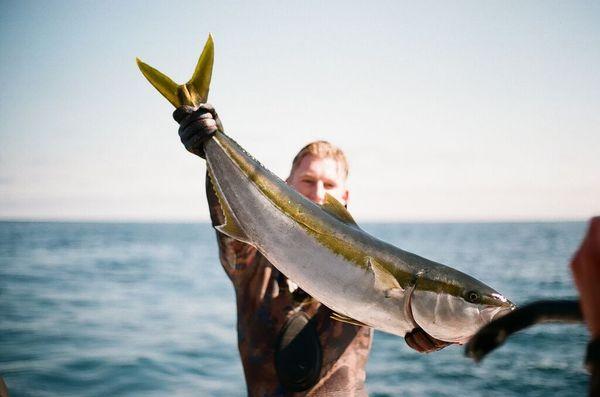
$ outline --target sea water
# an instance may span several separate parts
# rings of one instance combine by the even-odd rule
[[[245,384],[236,344],[234,291],[218,262],[214,232],[208,224],[149,224],[0,222],[0,373],[13,396],[244,396]],[[479,365],[464,356],[462,346],[452,346],[433,354],[420,354],[410,349],[400,337],[376,332],[367,369],[367,386],[371,396],[585,396],[589,379],[582,365],[588,334],[583,325],[540,325],[512,337]],[[585,232],[585,222],[554,223],[389,224],[366,224],[361,226],[373,235],[404,249],[464,271],[490,285],[518,304],[538,299],[577,297],[567,263]]]

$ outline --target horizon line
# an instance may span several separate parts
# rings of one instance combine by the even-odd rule
[[[590,218],[574,218],[558,217],[554,218],[550,217],[542,218],[538,217],[526,218],[508,217],[506,218],[487,218],[425,219],[414,219],[410,218],[400,219],[393,219],[387,220],[374,218],[370,219],[361,219],[359,223],[368,224],[457,224],[514,223],[570,223],[587,222]],[[185,219],[175,218],[171,219],[151,218],[63,218],[41,217],[6,217],[0,216],[0,223],[77,223],[100,224],[211,224],[211,219]]]

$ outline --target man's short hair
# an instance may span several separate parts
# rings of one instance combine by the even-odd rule
[[[344,153],[340,148],[326,141],[319,140],[310,143],[303,147],[293,159],[290,175],[292,174],[301,162],[303,158],[309,155],[315,156],[315,157],[320,159],[329,158],[336,160],[340,168],[340,171],[345,179],[347,178],[349,169],[348,162]]]

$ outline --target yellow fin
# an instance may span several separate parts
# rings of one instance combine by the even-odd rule
[[[325,198],[325,202],[321,206],[324,210],[339,220],[345,223],[353,226],[357,226],[356,222],[348,211],[342,203],[335,198],[330,194],[326,192]]]
[[[138,58],[135,59],[142,73],[153,86],[172,104],[176,107],[180,106],[178,95],[178,85],[171,79],[156,69],[143,62]]]
[[[178,107],[183,105],[187,105],[196,107],[207,101],[213,66],[214,58],[214,43],[211,35],[209,35],[199,59],[192,77],[186,84],[179,85],[161,72],[136,58],[137,63],[142,73],[147,79],[173,106]]]
[[[192,77],[186,84],[187,89],[190,94],[192,102],[196,106],[207,101],[212,74],[214,57],[214,44],[212,36],[210,33],[198,61]]]
[[[397,279],[372,257],[367,257],[367,268],[373,273],[374,277],[374,283],[377,290],[385,291],[387,297],[395,296],[398,292],[402,292],[402,289]]]
[[[215,229],[224,234],[236,240],[252,245],[252,242],[248,238],[237,222],[237,220],[232,214],[226,215],[226,220],[224,224],[215,227]],[[224,214],[226,211],[224,208],[223,210]]]
[[[348,323],[353,325],[362,326],[368,326],[368,325],[359,321],[349,317],[336,312],[333,312],[330,317],[331,319],[342,322]]]
[[[246,235],[246,234],[240,226],[237,219],[226,200],[224,199],[222,194],[210,167],[207,167],[208,175],[211,180],[213,188],[219,202],[224,218],[223,224],[215,227],[216,230],[236,240],[252,245],[252,243]]]

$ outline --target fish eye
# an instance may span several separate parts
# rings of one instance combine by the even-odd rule
[[[466,295],[466,300],[469,302],[474,303],[478,303],[480,299],[480,298],[479,294],[475,291],[469,291]]]

